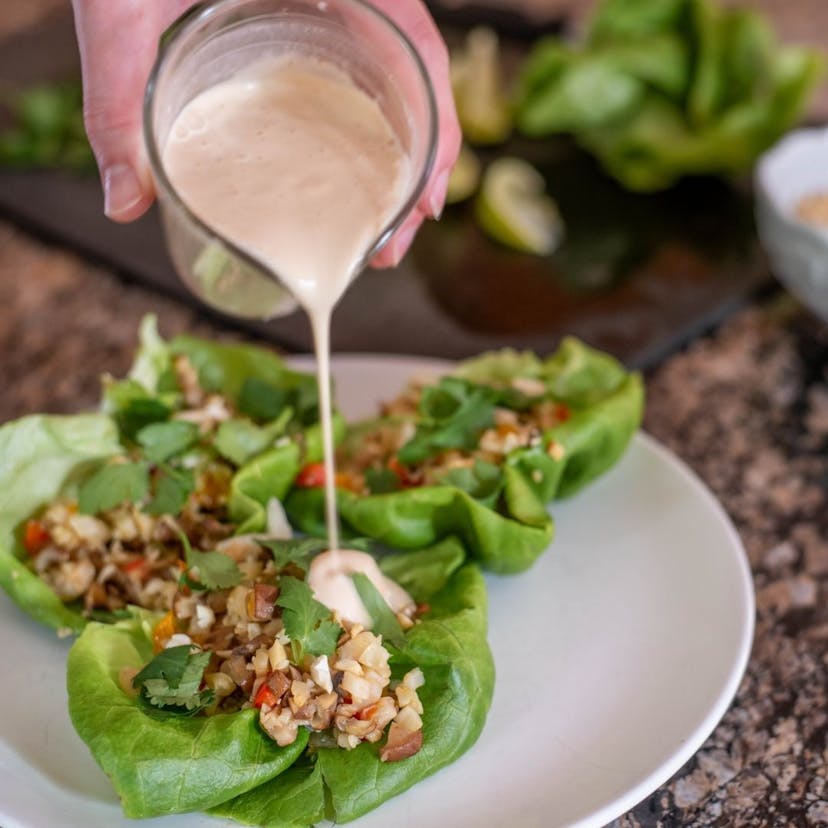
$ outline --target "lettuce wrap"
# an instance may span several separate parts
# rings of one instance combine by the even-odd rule
[[[420,399],[419,410],[409,415],[390,417],[353,426],[343,440],[339,464],[347,468],[350,456],[387,429],[416,430],[413,438],[379,466],[364,470],[367,479],[382,483],[372,492],[337,489],[338,507],[345,531],[368,537],[398,549],[418,549],[451,535],[461,539],[469,554],[490,572],[515,573],[528,569],[553,538],[553,522],[545,507],[553,499],[570,496],[610,468],[620,458],[642,419],[643,385],[639,375],[627,372],[617,360],[569,337],[552,356],[543,360],[528,352],[500,351],[461,363],[452,375],[458,386],[435,391],[425,407],[425,393]],[[564,415],[549,428],[540,429],[523,443],[481,462],[474,456],[489,434],[497,437],[497,428],[491,428],[498,409],[517,410],[552,404],[560,407]],[[293,525],[310,534],[324,535],[324,495],[320,488],[293,488],[285,505]],[[430,484],[411,484],[411,478],[422,477],[423,466],[451,452],[453,463],[466,464],[439,476]],[[416,458],[410,463],[398,463],[407,455]]]
[[[76,503],[86,495],[91,507],[79,510],[95,516],[120,495],[155,515],[176,514],[191,490],[193,471],[211,463],[230,474],[227,517],[238,534],[266,530],[268,502],[284,499],[300,467],[321,457],[315,377],[290,370],[275,354],[254,346],[215,343],[181,335],[166,343],[157,333],[154,317],[147,317],[141,325],[140,348],[126,380],[105,379],[103,413],[68,416],[31,416],[0,426],[0,584],[19,606],[37,620],[58,630],[78,632],[86,625],[89,615],[77,600],[62,600],[33,569],[38,553],[50,550],[48,535],[32,549],[27,532],[43,532],[36,518],[55,502]],[[199,423],[175,419],[188,413],[187,392],[174,368],[177,357],[187,358],[210,408],[210,394],[230,401],[234,415],[205,437]],[[96,488],[93,480],[115,460],[134,472],[130,479],[102,476]],[[340,416],[334,417],[337,436],[344,430]]]
[[[255,724],[255,709],[204,716],[161,718],[124,691],[119,678],[124,668],[140,668],[152,654],[152,619],[145,613],[113,625],[90,624],[74,644],[68,659],[69,710],[74,726],[113,783],[128,817],[144,817],[202,809],[244,823],[262,826],[310,826],[325,817],[344,822],[357,817],[450,763],[470,747],[480,734],[493,693],[494,667],[486,639],[486,593],[482,576],[475,565],[463,562],[463,550],[455,540],[448,540],[436,548],[405,556],[407,585],[418,602],[428,601],[430,609],[392,652],[392,672],[397,677],[412,667],[420,668],[426,680],[419,693],[422,702],[423,744],[419,752],[399,762],[382,762],[379,757],[381,745],[364,742],[352,750],[323,746],[307,747],[307,735],[301,728],[298,740],[288,747],[277,747]],[[386,559],[384,566],[392,571],[401,567],[398,557]]]

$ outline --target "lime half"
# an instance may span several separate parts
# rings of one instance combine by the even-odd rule
[[[509,102],[504,87],[503,74],[500,62],[498,39],[494,31],[485,27],[477,27],[468,34],[464,49],[452,54],[451,77],[457,112],[464,136],[469,143],[476,145],[484,145],[500,143],[508,137],[512,128],[512,119]]]
[[[493,162],[484,173],[480,192],[475,203],[475,212],[481,228],[495,240],[509,247],[525,252],[540,255],[549,255],[556,249],[562,239],[564,228],[556,203],[546,194],[544,179],[536,169],[520,158],[504,157]]]
[[[461,149],[456,163],[450,175],[446,197],[446,203],[451,204],[470,198],[476,191],[480,180],[481,164],[474,151],[464,144]]]

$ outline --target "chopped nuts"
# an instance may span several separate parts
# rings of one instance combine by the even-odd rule
[[[552,439],[547,447],[547,453],[553,460],[560,461],[565,457],[565,449],[563,445]]]
[[[326,655],[320,655],[311,663],[310,674],[314,682],[322,688],[327,693],[331,693],[333,689],[332,681],[328,659]]]

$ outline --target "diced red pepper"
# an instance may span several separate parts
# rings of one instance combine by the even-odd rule
[[[561,423],[567,422],[570,418],[571,414],[569,407],[562,403],[557,403],[554,411],[556,419]]]
[[[308,464],[302,468],[296,478],[295,485],[301,488],[320,488],[325,486],[325,469],[324,464],[320,462]]]
[[[378,704],[373,704],[359,711],[355,714],[355,718],[363,721],[371,719],[376,712],[378,708]]]
[[[39,552],[50,542],[51,538],[50,534],[42,522],[37,520],[30,520],[25,523],[23,538],[23,543],[24,547],[29,554],[35,555]]]
[[[275,706],[278,702],[279,698],[275,692],[270,687],[267,682],[263,682],[256,694],[253,703],[255,707],[260,708],[264,705],[271,707]]]
[[[147,573],[149,569],[149,563],[144,557],[139,557],[124,564],[122,568],[125,573],[135,575],[140,578],[143,578]]]
[[[421,475],[400,462],[398,458],[395,456],[388,461],[388,468],[397,475],[402,488],[412,488],[421,485]]]

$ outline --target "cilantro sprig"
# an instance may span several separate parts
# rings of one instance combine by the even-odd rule
[[[181,532],[180,537],[185,553],[185,560],[190,570],[195,570],[194,574],[198,585],[210,590],[229,588],[236,586],[242,581],[242,574],[237,565],[229,556],[217,551],[198,552],[193,549],[185,533]]]
[[[282,619],[285,631],[292,643],[296,663],[301,663],[305,654],[316,655],[332,655],[342,631],[341,627],[331,619],[331,611],[314,598],[311,588],[306,582],[290,576],[281,576],[280,581],[280,593],[275,603],[282,608]]]
[[[493,424],[497,393],[490,387],[479,385],[454,377],[443,377],[438,385],[426,387],[423,391],[419,406],[420,420],[414,435],[398,452],[398,460],[405,464],[417,463],[445,449],[471,449],[475,447],[482,432]]]
[[[145,510],[150,514],[156,516],[167,514],[174,515],[178,514],[184,506],[189,496],[195,489],[195,479],[191,470],[175,468],[165,464],[158,469],[154,483],[154,495]]]
[[[189,448],[199,440],[199,427],[193,423],[180,420],[173,420],[165,422],[153,422],[143,427],[136,435],[137,441],[144,451],[145,456],[153,463],[160,464]]]
[[[150,661],[133,679],[132,686],[139,691],[139,697],[145,702],[170,714],[191,716],[207,706],[214,700],[214,692],[209,689],[201,689],[204,672],[210,660],[210,653],[197,651],[190,644],[164,649]]]
[[[291,563],[306,571],[309,569],[312,559],[318,554],[329,548],[328,540],[324,538],[305,537],[286,540],[268,539],[262,539],[257,542],[272,553],[274,561],[279,569],[283,569]],[[361,551],[368,551],[372,541],[367,538],[352,538],[347,541],[349,548]]]
[[[405,634],[397,618],[372,581],[363,573],[353,573],[351,577],[361,600],[372,620],[372,631],[376,634],[381,635],[384,641],[399,649],[405,647]]]
[[[140,502],[149,490],[150,481],[147,463],[130,462],[106,464],[83,482],[78,493],[78,501],[79,511],[84,514],[95,514],[115,507],[124,502]]]

